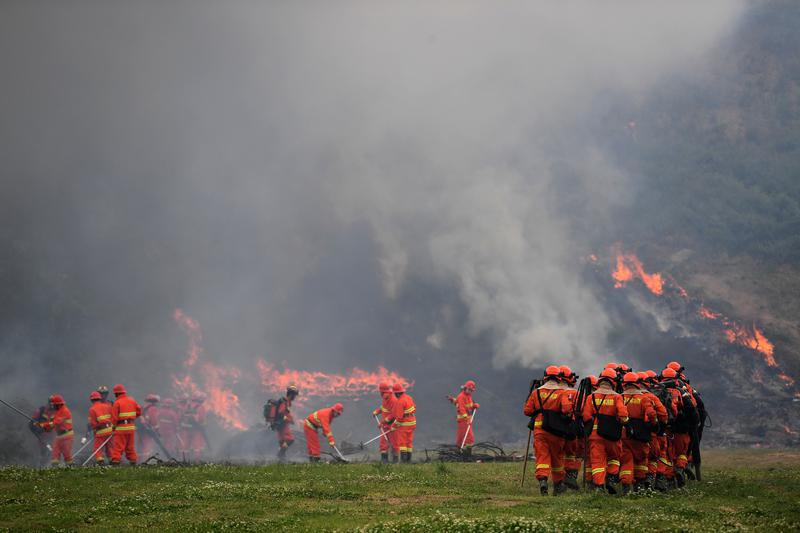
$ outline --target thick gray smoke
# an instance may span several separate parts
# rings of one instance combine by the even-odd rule
[[[706,55],[741,14],[740,2],[272,2],[48,2],[7,0],[0,5],[0,160],[4,294],[15,298],[3,308],[3,387],[86,390],[100,382],[154,383],[178,366],[186,340],[170,319],[174,308],[184,308],[206,328],[207,353],[240,363],[261,355],[297,366],[334,368],[415,360],[418,382],[427,368],[414,345],[447,352],[457,303],[465,308],[466,335],[488,339],[494,365],[536,367],[555,358],[581,367],[598,362],[605,350],[609,318],[580,276],[581,257],[609,241],[602,232],[618,207],[630,201],[632,177],[618,172],[590,125],[602,120],[603,108],[610,100],[640,99],[663,78],[703,70]],[[409,338],[402,325],[406,318],[424,318],[426,327]],[[431,298],[407,297],[430,287]]]

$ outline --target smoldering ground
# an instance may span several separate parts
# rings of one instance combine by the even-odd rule
[[[0,329],[4,395],[36,402],[56,389],[78,405],[98,383],[125,382],[133,391],[167,390],[183,359],[186,339],[170,318],[174,309],[183,307],[203,325],[209,358],[251,370],[255,357],[325,371],[385,365],[414,379],[423,403],[481,369],[488,390],[523,381],[514,368],[538,368],[553,359],[591,369],[605,357],[610,320],[581,271],[581,256],[616,237],[607,231],[617,209],[636,199],[636,177],[622,173],[602,146],[603,125],[602,110],[611,102],[642,98],[665,77],[701,71],[716,43],[734,27],[743,7],[737,2],[613,2],[525,3],[417,2],[167,3],[5,1],[0,8],[0,64],[4,80],[0,94],[1,280]]]

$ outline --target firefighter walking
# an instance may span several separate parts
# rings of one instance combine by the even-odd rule
[[[629,372],[623,376],[623,403],[627,408],[629,420],[622,438],[622,445],[620,478],[622,485],[622,494],[629,494],[633,488],[635,481],[637,490],[644,486],[648,470],[648,462],[653,425],[657,423],[656,416],[656,411],[652,401],[642,390],[642,381],[637,373]]]
[[[122,384],[117,384],[112,388],[116,398],[112,407],[112,423],[114,427],[111,460],[111,465],[119,465],[123,454],[131,464],[136,464],[138,457],[136,452],[135,441],[136,428],[135,421],[142,413],[141,408],[134,398],[127,395],[125,388]]]
[[[315,463],[320,461],[321,455],[321,450],[319,436],[319,431],[322,430],[323,435],[326,437],[331,448],[334,448],[336,443],[332,431],[331,426],[334,418],[340,416],[343,412],[343,404],[337,403],[330,407],[318,410],[312,413],[305,419],[304,432],[307,445],[307,449],[310,462]]]

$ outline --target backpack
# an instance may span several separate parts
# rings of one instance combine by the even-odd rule
[[[599,436],[611,441],[620,441],[622,434],[622,425],[614,415],[607,415],[599,413],[599,409],[592,396],[589,399],[592,403],[593,408],[597,422],[597,433]]]
[[[282,398],[278,400],[269,399],[263,409],[263,415],[266,423],[272,428],[283,424],[285,416],[280,411],[280,405],[284,401]]]

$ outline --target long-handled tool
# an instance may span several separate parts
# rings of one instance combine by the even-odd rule
[[[347,461],[339,450],[335,445],[331,445],[332,447],[337,453],[342,462],[348,462],[350,461]]]
[[[521,487],[524,487],[524,484],[527,466],[530,447],[532,433],[533,432],[529,430],[528,438],[527,442],[522,474]]]
[[[109,441],[110,441],[113,436],[113,432],[98,448],[98,450],[104,448]],[[93,451],[81,465],[82,466],[86,466],[86,464],[96,455]]]
[[[477,412],[477,409],[474,409],[470,418],[470,420],[468,426],[461,444],[459,450],[463,450],[466,441],[468,436],[471,429],[472,424]]]
[[[86,442],[72,455],[76,457],[94,440],[90,438],[86,440]]]
[[[379,430],[382,426],[381,422],[377,415],[374,415],[374,417],[379,428]],[[386,440],[387,445],[390,445],[390,442],[388,437],[387,435]],[[389,431],[393,431],[394,430],[393,426]],[[386,435],[386,433],[383,434]]]
[[[0,402],[35,424],[40,423],[13,405],[1,399],[0,398]],[[43,445],[50,451],[52,451],[52,446],[48,443]],[[42,440],[37,433],[36,437],[38,441],[42,444]]]
[[[385,436],[392,431],[394,430],[390,429],[367,441],[361,444],[360,447],[362,449],[367,445]]]

